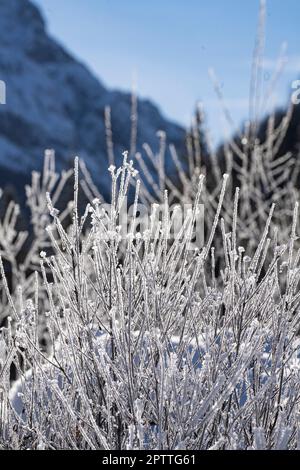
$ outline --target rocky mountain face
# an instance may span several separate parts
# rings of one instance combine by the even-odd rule
[[[102,192],[108,191],[109,181],[107,174],[108,161],[105,138],[104,109],[110,105],[115,155],[121,158],[122,151],[129,149],[131,122],[131,95],[118,91],[108,90],[93,75],[86,66],[78,61],[48,34],[45,21],[37,7],[30,0],[0,0],[0,79],[6,83],[6,104],[0,104],[0,187],[10,182],[18,185],[30,176],[30,170],[42,168],[44,148],[53,148],[56,152],[58,168],[69,167],[75,155],[82,157]],[[169,141],[175,144],[178,149],[183,148],[184,130],[178,126],[164,119],[157,108],[149,100],[138,100],[137,149],[141,149],[144,142],[148,143],[155,149],[158,145],[157,130],[166,131]]]

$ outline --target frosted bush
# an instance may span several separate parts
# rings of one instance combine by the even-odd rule
[[[210,232],[202,249],[195,251],[188,249],[197,211],[192,211],[183,225],[181,236],[169,240],[168,199],[165,195],[166,212],[155,238],[152,233],[138,233],[133,223],[125,240],[121,237],[118,216],[131,181],[136,187],[133,219],[141,188],[136,172],[125,156],[123,168],[111,169],[112,185],[112,201],[110,212],[101,211],[101,201],[93,199],[81,216],[78,211],[79,161],[75,161],[72,226],[64,227],[49,192],[44,196],[49,216],[40,254],[40,267],[12,291],[7,284],[2,263],[3,304],[10,319],[1,330],[0,347],[0,413],[1,421],[0,446],[11,449],[219,449],[297,449],[299,437],[300,364],[299,359],[299,252],[296,233],[298,205],[293,208],[289,236],[281,246],[272,235],[272,206],[259,241],[242,248],[237,228],[241,217],[240,193],[236,190],[229,232],[225,228],[224,219],[219,220],[226,198],[227,175],[223,179]],[[215,269],[214,239],[223,240],[223,261],[219,276]],[[11,386],[8,372],[13,361],[20,375],[18,381]],[[48,350],[40,346],[41,318],[47,333]],[[203,198],[204,178],[200,177],[194,203]]]

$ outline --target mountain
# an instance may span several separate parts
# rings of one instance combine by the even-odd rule
[[[0,186],[12,181],[19,186],[23,179],[28,178],[31,170],[42,168],[44,148],[55,148],[58,168],[69,166],[77,153],[85,162],[103,193],[108,190],[109,182],[107,175],[108,160],[105,139],[104,111],[106,106],[110,106],[115,155],[121,158],[122,151],[129,149],[131,122],[131,94],[108,89],[95,77],[84,64],[79,62],[55,40],[48,34],[45,21],[38,8],[30,0],[0,0],[0,78],[6,85],[6,104],[0,104]],[[156,107],[149,100],[138,100],[138,116],[137,149],[141,149],[144,142],[157,149],[158,144],[157,131],[162,130],[166,132],[169,140],[179,148],[183,148],[185,132],[181,127],[165,119]]]

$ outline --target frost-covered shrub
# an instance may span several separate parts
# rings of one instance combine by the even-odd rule
[[[240,220],[239,191],[235,192],[230,226],[219,218],[226,196],[228,178],[224,176],[210,232],[202,249],[189,250],[196,214],[195,209],[189,212],[176,239],[169,239],[170,223],[167,193],[164,197],[164,216],[160,225],[138,233],[134,223],[140,187],[135,170],[125,157],[123,167],[117,170],[111,167],[112,187],[112,203],[109,211],[103,211],[99,199],[92,200],[81,217],[78,212],[79,167],[76,159],[72,225],[65,229],[49,195],[45,197],[52,222],[46,229],[52,246],[40,252],[40,269],[30,276],[30,290],[21,286],[11,293],[6,282],[2,264],[3,297],[9,317],[6,327],[1,329],[0,350],[1,405],[0,410],[0,444],[2,448],[73,449],[298,449],[300,384],[299,351],[299,255],[296,232],[298,204],[294,208],[286,244],[278,244],[278,238],[270,236],[274,206],[270,210],[260,240],[242,248],[237,226]],[[129,231],[124,239],[118,216],[131,180],[136,182],[136,197]],[[215,273],[214,242],[218,226],[223,240],[223,263],[219,277]],[[39,343],[38,317],[44,318],[50,348],[43,352]],[[19,370],[20,380],[11,388],[8,371],[13,360]],[[204,179],[200,176],[194,203],[195,208],[204,189]]]

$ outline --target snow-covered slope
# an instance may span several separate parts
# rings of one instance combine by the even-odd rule
[[[0,185],[16,173],[27,175],[31,170],[41,168],[44,148],[55,148],[59,167],[69,166],[76,153],[84,158],[89,169],[105,192],[107,175],[107,156],[105,140],[104,111],[106,104],[112,107],[112,125],[116,155],[120,156],[122,151],[129,148],[130,136],[130,95],[117,91],[108,90],[94,77],[87,67],[73,58],[67,51],[48,35],[44,19],[36,6],[30,0],[0,0],[0,79],[6,83],[6,104],[0,106]],[[156,131],[165,130],[170,142],[182,148],[185,133],[182,128],[164,119],[156,107],[150,101],[140,100],[138,104],[139,121],[137,139],[139,149],[145,141],[152,146],[157,146]]]

